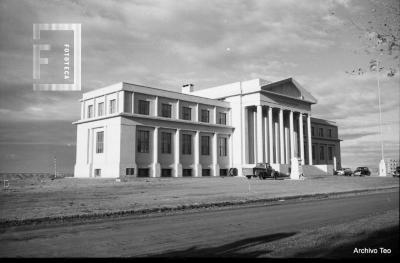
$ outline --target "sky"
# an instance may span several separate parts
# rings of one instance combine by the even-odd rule
[[[193,83],[199,89],[257,78],[275,81],[292,76],[319,101],[312,108],[312,116],[335,121],[340,129],[342,166],[353,168],[366,165],[375,170],[381,158],[381,138],[379,130],[378,79],[380,83],[382,112],[382,134],[385,158],[399,159],[399,88],[398,47],[391,56],[386,54],[377,54],[368,49],[370,41],[366,38],[366,31],[370,26],[379,33],[383,25],[392,29],[398,38],[399,17],[390,6],[399,7],[399,0],[309,0],[305,1],[285,0],[280,1],[270,0],[184,0],[88,1],[0,0],[0,172],[52,172],[55,155],[59,172],[72,173],[75,160],[76,128],[72,123],[80,118],[80,98],[84,92],[123,81],[180,92],[182,84]],[[32,87],[32,27],[33,23],[80,23],[82,28],[82,91],[34,91]],[[378,56],[384,68],[380,73],[368,71],[369,61]],[[393,66],[397,71],[394,77],[388,77],[386,70]],[[352,74],[346,73],[359,68],[366,69],[364,74]]]

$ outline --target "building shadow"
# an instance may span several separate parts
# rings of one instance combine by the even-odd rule
[[[253,258],[273,252],[270,250],[258,250],[244,251],[247,249],[256,246],[258,246],[281,239],[287,238],[296,234],[296,232],[289,232],[287,233],[278,233],[270,235],[266,235],[257,237],[244,239],[219,246],[206,248],[198,248],[194,246],[184,250],[176,251],[167,251],[167,252],[155,255],[151,255],[151,257],[228,257],[249,258]]]

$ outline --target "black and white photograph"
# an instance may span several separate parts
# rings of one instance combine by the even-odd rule
[[[0,256],[1,260],[22,259],[182,259],[217,258],[240,259],[364,259],[392,260],[399,257],[400,95],[400,0],[68,0],[0,0]]]

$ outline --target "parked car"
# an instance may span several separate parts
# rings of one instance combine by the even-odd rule
[[[341,169],[337,169],[335,172],[336,175],[345,176],[351,176],[353,173],[351,169],[349,168],[339,168]]]
[[[358,168],[354,171],[353,175],[354,173],[354,176],[370,176],[371,173],[368,167],[356,167]]]
[[[243,168],[243,174],[249,179],[251,179],[253,177],[257,177],[260,179],[264,180],[268,178],[270,178],[277,179],[279,176],[279,172],[275,171],[271,166],[269,163],[258,163],[252,168]]]
[[[395,170],[392,174],[393,177],[400,177],[400,166],[397,166]]]

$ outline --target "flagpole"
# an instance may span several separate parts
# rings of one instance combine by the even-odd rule
[[[378,175],[381,176],[386,176],[386,167],[384,159],[384,150],[383,143],[382,124],[382,119],[381,102],[380,81],[379,74],[380,70],[379,65],[379,59],[377,59],[377,79],[378,93],[378,97],[379,117],[379,125],[380,131],[381,151],[381,160],[379,164],[379,171]]]

